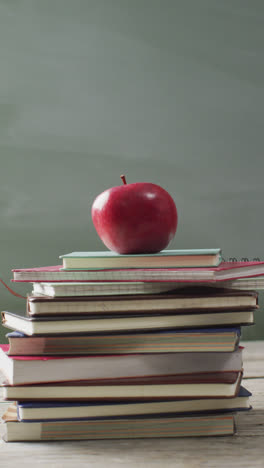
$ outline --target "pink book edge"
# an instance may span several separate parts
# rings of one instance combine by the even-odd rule
[[[208,270],[209,271],[214,271],[231,270],[237,268],[243,268],[253,266],[264,265],[264,261],[250,261],[248,262],[222,262],[219,266],[215,267],[181,268],[169,268],[170,271],[189,271],[193,269],[200,271]],[[62,265],[56,265],[54,266],[36,267],[32,268],[14,269],[10,270],[13,272],[58,272],[63,271],[71,273],[75,271],[92,271],[90,272],[99,271],[130,271],[132,268],[115,268],[92,270],[87,269],[79,270],[64,270]],[[168,268],[133,268],[133,271],[161,271],[168,270]]]
[[[126,356],[131,357],[131,354],[128,354],[124,353],[122,354],[111,354],[89,355],[75,355],[53,356],[45,356],[41,355],[35,356],[14,355],[10,356],[8,354],[8,358],[14,360],[31,361],[35,360],[42,361],[56,360],[67,359],[80,359],[78,358],[87,359],[104,359],[116,357],[117,358],[121,358]],[[0,344],[0,348],[4,353],[8,353],[10,346],[9,344]],[[140,355],[142,353],[135,353],[134,356],[136,355]]]
[[[248,262],[224,262],[217,267],[210,267],[198,268],[195,270],[204,271],[202,270],[215,271],[231,271],[239,268],[242,269],[247,267],[264,265],[264,262],[254,261]],[[143,279],[140,281],[149,282],[155,282],[200,283],[212,283],[224,281],[232,281],[241,278],[241,275],[234,275],[228,279],[224,278],[202,279],[177,279],[176,281],[173,279],[156,279],[158,280],[152,279],[151,280]],[[37,267],[33,268],[13,269],[12,272],[57,272],[64,271],[61,264],[55,266]],[[33,279],[11,279],[12,282],[60,282],[60,280],[48,279],[43,280]],[[141,279],[129,280],[125,279],[113,280],[115,279],[108,280],[104,280],[89,280],[89,282],[137,282]],[[262,276],[263,272],[261,273],[256,273],[253,275],[249,273],[243,276],[244,279],[254,277]],[[126,269],[102,269],[101,271],[107,272],[108,271],[128,271],[132,270],[128,268]],[[169,271],[189,271],[191,268],[173,268]],[[63,279],[63,282],[76,282],[76,279]],[[145,269],[138,269],[138,271],[154,271],[150,267]],[[85,271],[93,272],[96,270],[77,270],[78,272]],[[155,268],[155,271],[159,271],[161,272],[168,269],[159,269]],[[87,280],[78,280],[78,282],[87,282]],[[74,272],[74,270],[68,271],[69,275]],[[137,269],[133,269],[135,272]]]

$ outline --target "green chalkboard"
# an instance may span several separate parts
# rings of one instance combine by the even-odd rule
[[[221,247],[225,257],[264,259],[263,175],[264,67],[263,51],[264,33],[264,5],[262,1],[231,0],[29,0],[15,1],[0,0],[0,266],[0,277],[9,282],[12,268],[57,264],[60,254],[78,250],[100,250],[101,244],[92,225],[90,214],[91,204],[96,195],[107,188],[120,183],[119,175],[125,172],[128,182],[145,181],[158,183],[168,190],[175,199],[179,213],[179,228],[170,248],[198,248]],[[1,288],[1,309],[17,310],[25,305]],[[260,312],[257,316],[257,326],[253,327],[247,337],[260,339],[264,334],[264,319]],[[22,292],[28,292],[24,286],[17,287]]]

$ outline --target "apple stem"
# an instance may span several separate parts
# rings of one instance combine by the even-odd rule
[[[122,180],[124,185],[126,185],[127,184],[125,175],[120,175],[121,180]]]

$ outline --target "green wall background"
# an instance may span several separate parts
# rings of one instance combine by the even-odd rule
[[[225,258],[233,257],[264,260],[263,174],[264,166],[263,154],[264,78],[263,40],[264,3],[256,0],[91,0],[0,0],[0,266],[0,277],[9,282],[12,268],[57,264],[59,255],[70,251],[102,249],[102,245],[94,230],[90,216],[91,203],[97,194],[109,187],[120,183],[119,174],[125,173],[129,182],[146,181],[157,183],[167,189],[175,199],[179,213],[179,227],[171,248],[221,247]],[[0,293],[1,309],[17,311],[24,308],[24,300],[14,298],[3,287]],[[256,316],[256,326],[245,329],[244,338],[264,338],[264,315],[260,311]],[[15,285],[16,290],[22,293],[30,292],[24,285]],[[2,341],[7,330],[2,329]]]

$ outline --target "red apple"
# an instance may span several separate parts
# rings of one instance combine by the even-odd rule
[[[161,187],[155,184],[149,183],[135,183],[127,184],[124,176],[120,176],[123,181],[123,185],[113,187],[103,192],[97,196],[92,205],[92,219],[96,230],[103,243],[111,250],[121,254],[129,254],[152,253],[158,252],[165,249],[174,236],[176,231],[178,218],[175,204],[169,193]]]

